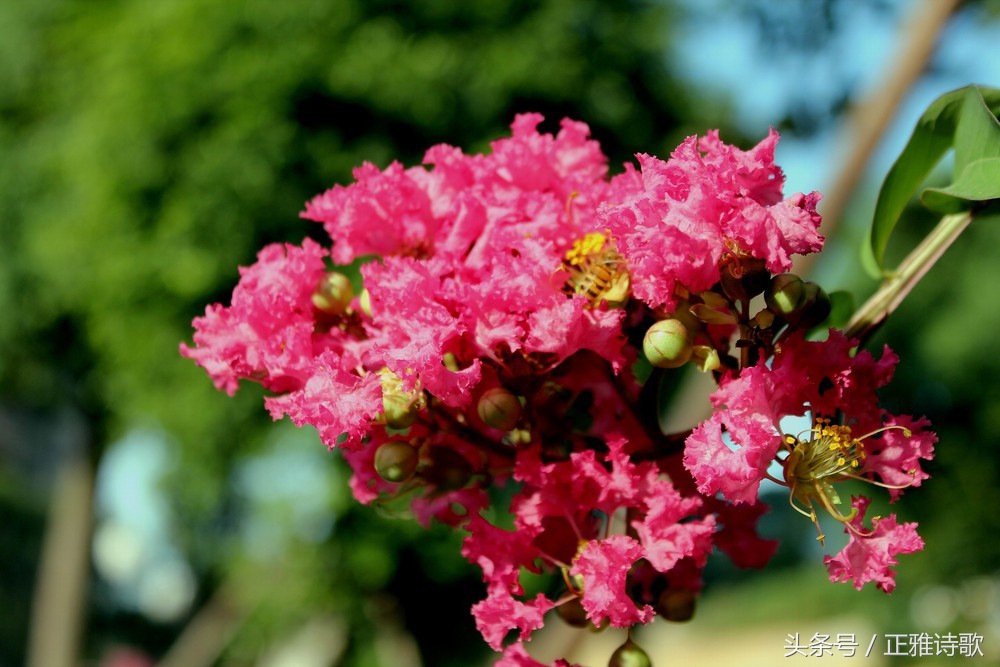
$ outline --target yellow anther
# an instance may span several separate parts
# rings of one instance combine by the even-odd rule
[[[591,256],[599,254],[603,251],[607,238],[604,234],[594,232],[586,234],[583,238],[576,241],[571,249],[567,251],[565,257],[567,262],[574,266],[577,266],[588,260]]]

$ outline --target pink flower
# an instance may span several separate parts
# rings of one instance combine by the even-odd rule
[[[603,540],[593,540],[586,545],[577,556],[570,571],[572,575],[581,575],[584,581],[582,599],[582,604],[592,622],[598,627],[607,617],[614,627],[627,627],[640,623],[648,623],[655,616],[652,607],[646,605],[639,609],[626,592],[626,576],[634,563],[643,556],[643,549],[637,541],[625,535],[614,535]]]
[[[494,584],[489,586],[487,598],[473,606],[472,612],[476,620],[477,627],[489,645],[495,650],[502,650],[504,638],[510,630],[518,629],[520,641],[527,640],[533,631],[542,626],[544,613],[553,607],[553,603],[541,593],[528,603],[517,600],[506,586]]]
[[[303,217],[322,223],[335,242],[332,253],[335,262],[344,265],[363,255],[421,254],[426,251],[426,241],[434,236],[439,223],[432,213],[431,202],[423,186],[425,170],[418,168],[406,170],[398,163],[393,163],[383,173],[375,165],[367,163],[354,171],[355,183],[346,187],[338,185],[307,203]]]
[[[856,500],[853,512],[844,512],[834,484],[851,478],[882,486],[889,485],[893,500],[907,486],[916,485],[928,476],[920,468],[920,460],[932,458],[935,436],[926,430],[927,420],[893,416],[879,408],[875,390],[890,380],[897,357],[887,348],[880,361],[863,351],[851,357],[852,342],[833,330],[826,341],[811,343],[798,334],[783,341],[773,359],[743,370],[739,377],[726,379],[712,398],[720,410],[691,433],[683,459],[703,494],[719,492],[735,503],[754,503],[758,486],[773,462],[781,463],[783,479],[775,480],[788,487],[792,506],[815,523],[823,541],[817,510],[821,510],[853,531],[850,547],[834,559],[837,575],[862,583],[875,577],[875,565],[887,563],[891,554],[916,550],[922,545],[911,524],[895,532],[895,519],[879,521],[872,536],[889,535],[888,541],[878,542],[862,531],[855,514],[867,507],[868,499]],[[813,428],[796,435],[782,434],[781,418],[813,412]],[[824,415],[845,414],[844,424],[834,424]],[[883,591],[888,589],[883,568],[880,581]]]
[[[532,658],[524,647],[521,641],[509,645],[504,651],[502,657],[494,663],[494,667],[549,667],[549,666]],[[579,667],[562,659],[559,659],[552,663],[552,667]]]
[[[644,550],[644,556],[657,571],[667,573],[683,558],[692,557],[699,566],[704,566],[712,547],[716,521],[712,515],[699,520],[681,522],[701,507],[702,501],[698,498],[682,498],[669,481],[659,479],[645,501],[647,510],[644,517],[632,522]]]
[[[608,204],[601,210],[604,220],[629,266],[635,295],[651,306],[670,310],[675,304],[674,290],[679,284],[694,292],[706,290],[719,280],[719,264],[725,255],[762,258],[772,272],[779,273],[791,267],[790,254],[819,251],[823,240],[817,230],[821,219],[816,212],[819,194],[795,195],[783,201],[781,191],[784,176],[773,160],[778,134],[772,130],[768,138],[746,153],[721,142],[714,131],[700,141],[690,136],[666,161],[640,154],[642,192]]]
[[[312,293],[324,272],[323,258],[327,252],[312,240],[306,239],[302,246],[272,244],[261,250],[255,265],[240,269],[241,279],[233,293],[231,306],[216,304],[207,307],[205,316],[195,319],[194,348],[181,344],[180,353],[194,360],[208,372],[217,387],[233,395],[240,379],[257,380],[273,392],[300,386],[308,375],[307,370],[316,346],[322,346],[322,341],[314,340]]]
[[[311,366],[303,370],[304,384],[299,388],[281,395],[265,397],[265,404],[273,419],[277,420],[287,414],[297,426],[310,425],[316,427],[322,441],[331,449],[336,446],[352,449],[361,446],[362,439],[371,431],[373,420],[383,409],[381,384],[377,375],[371,373],[362,377],[337,367],[343,363],[343,359],[328,350],[311,360]]]
[[[859,591],[869,580],[886,593],[890,593],[895,588],[895,572],[889,568],[897,564],[896,555],[921,551],[924,546],[923,540],[916,534],[916,523],[898,523],[894,514],[883,518],[874,517],[872,530],[867,532],[862,522],[871,500],[863,497],[854,497],[851,502],[858,515],[844,528],[849,537],[848,544],[835,556],[825,556],[824,561],[829,571],[831,581],[838,582],[853,581],[855,588]]]
[[[708,495],[718,492],[733,502],[753,503],[760,483],[783,446],[781,419],[787,416],[845,414],[848,422],[847,433],[867,440],[867,434],[898,423],[898,430],[882,433],[881,442],[892,443],[891,447],[881,446],[878,440],[870,440],[873,451],[888,453],[869,459],[866,454],[856,474],[878,473],[886,483],[894,483],[903,479],[916,481],[926,476],[919,469],[919,459],[932,457],[934,436],[924,431],[927,421],[889,415],[878,406],[875,390],[889,381],[897,358],[888,348],[878,362],[865,350],[851,357],[851,343],[839,332],[831,330],[827,341],[813,342],[795,334],[782,343],[774,359],[743,370],[738,378],[726,378],[712,397],[718,410],[688,437],[684,460],[702,493]],[[920,429],[904,436],[903,425],[911,425]]]

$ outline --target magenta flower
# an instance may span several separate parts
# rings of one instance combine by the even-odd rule
[[[926,430],[927,420],[893,416],[878,407],[875,390],[889,381],[897,358],[887,349],[878,362],[864,350],[851,357],[852,343],[837,331],[830,331],[827,341],[811,342],[798,335],[783,341],[774,359],[743,370],[739,377],[726,379],[712,397],[718,409],[712,417],[695,429],[688,440],[683,460],[704,494],[719,493],[735,503],[754,503],[760,483],[766,477],[789,488],[791,505],[815,523],[822,539],[817,507],[852,531],[859,506],[846,513],[837,508],[842,503],[834,485],[846,479],[856,479],[889,488],[893,501],[904,488],[917,485],[928,476],[920,468],[919,460],[933,457],[934,434]],[[814,425],[807,436],[783,434],[780,419],[812,412]],[[854,554],[864,548],[861,544],[877,535],[856,530],[852,534]],[[864,573],[862,569],[842,567],[839,571],[842,580]],[[767,470],[774,461],[782,466],[782,479],[771,478]],[[844,415],[842,426],[821,415]],[[898,549],[904,552],[916,543],[908,538]],[[904,538],[901,531],[887,534],[887,539]],[[887,591],[884,580],[879,586]]]
[[[612,201],[601,210],[606,224],[629,266],[635,295],[653,307],[670,311],[675,305],[675,291],[678,285],[696,293],[708,289],[719,280],[719,265],[727,255],[738,261],[751,257],[764,260],[768,269],[777,274],[791,267],[790,254],[817,252],[824,242],[817,230],[821,219],[815,209],[820,197],[817,193],[782,198],[783,173],[774,163],[774,148],[779,135],[772,130],[768,138],[746,153],[721,142],[714,131],[700,140],[691,136],[675,150],[668,161],[640,154],[642,191],[635,195]]]
[[[898,523],[894,514],[884,518],[874,517],[872,531],[867,531],[863,525],[864,516],[871,500],[863,497],[853,497],[852,502],[854,518],[844,527],[849,537],[848,544],[835,556],[825,556],[824,562],[830,572],[830,581],[853,581],[855,588],[859,590],[869,581],[888,594],[895,588],[895,572],[888,568],[897,564],[896,555],[916,552],[923,549],[925,542],[916,534],[916,523]]]
[[[937,441],[926,419],[889,414],[879,406],[875,391],[890,381],[898,358],[886,347],[878,360],[836,330],[820,343],[804,336],[829,313],[829,302],[818,286],[787,274],[792,255],[821,249],[816,193],[783,196],[783,172],[774,164],[775,132],[747,152],[722,143],[717,132],[685,140],[666,161],[647,155],[609,179],[606,158],[584,124],[564,119],[556,135],[539,132],[540,114],[523,114],[488,154],[470,155],[446,144],[430,148],[420,166],[358,167],[353,184],[336,186],[308,202],[302,216],[322,224],[332,244],[270,245],[242,272],[229,306],[213,304],[195,322],[194,346],[180,349],[205,369],[220,390],[233,394],[243,379],[263,384],[271,417],[315,427],[326,446],[340,449],[353,472],[350,489],[362,504],[407,497],[411,514],[425,526],[433,520],[467,531],[461,553],[481,568],[487,596],[471,609],[478,629],[506,667],[544,667],[523,647],[551,609],[574,624],[628,628],[660,616],[675,622],[691,618],[709,554],[716,548],[741,567],[763,567],[778,547],[757,533],[760,483],[767,478],[788,488],[790,504],[819,527],[821,513],[843,524],[849,539],[846,549],[826,561],[832,579],[893,589],[895,556],[923,548],[914,526],[890,516],[865,523],[866,497],[843,509],[836,485],[850,478],[888,489],[890,500],[929,477],[921,468]],[[660,432],[656,392],[671,369],[689,363],[715,375],[714,414],[687,434]],[[509,517],[487,521],[491,499],[491,486],[510,494]],[[548,593],[525,592],[523,573],[557,575]],[[787,434],[786,418],[810,415],[811,429]],[[333,271],[329,263],[361,262],[359,275]],[[640,655],[629,639],[618,655]]]

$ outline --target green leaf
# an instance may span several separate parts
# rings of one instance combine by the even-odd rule
[[[845,290],[839,290],[828,293],[831,305],[831,312],[824,326],[840,329],[843,329],[850,320],[855,311],[856,306],[853,294]]]
[[[956,180],[972,163],[991,158],[1000,158],[1000,123],[987,103],[980,89],[969,87],[965,92],[961,112],[954,135],[955,160],[953,175]],[[995,102],[1000,107],[1000,91],[994,91],[998,98]]]
[[[956,184],[971,164],[980,160],[1000,156],[1000,129],[994,112],[1000,107],[1000,89],[980,87],[973,85],[944,94],[932,103],[920,118],[907,144],[889,172],[880,191],[870,232],[870,247],[875,263],[880,269],[884,268],[884,254],[890,237],[906,205],[933,168],[950,148],[955,148],[955,162]],[[952,200],[962,199],[961,194],[951,193]],[[931,201],[941,201],[941,195],[931,195]]]
[[[956,213],[969,208],[970,202],[983,202],[1000,199],[1000,156],[982,159],[969,163],[950,186],[942,188],[927,188],[920,195],[921,202],[928,208],[942,214]]]

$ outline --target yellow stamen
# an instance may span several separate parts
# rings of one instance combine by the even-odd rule
[[[864,440],[889,430],[901,430],[908,438],[912,434],[904,427],[891,425],[877,429],[860,437],[854,437],[849,426],[831,423],[829,418],[817,417],[812,428],[808,429],[797,436],[785,435],[781,441],[788,454],[782,461],[784,472],[784,484],[789,487],[789,500],[792,507],[812,520],[820,534],[819,541],[823,542],[824,538],[813,505],[814,500],[831,516],[848,527],[853,533],[862,534],[851,523],[859,512],[854,507],[846,515],[836,508],[842,503],[833,486],[834,483],[848,479],[856,479],[887,488],[906,488],[887,485],[856,474],[867,457]]]

